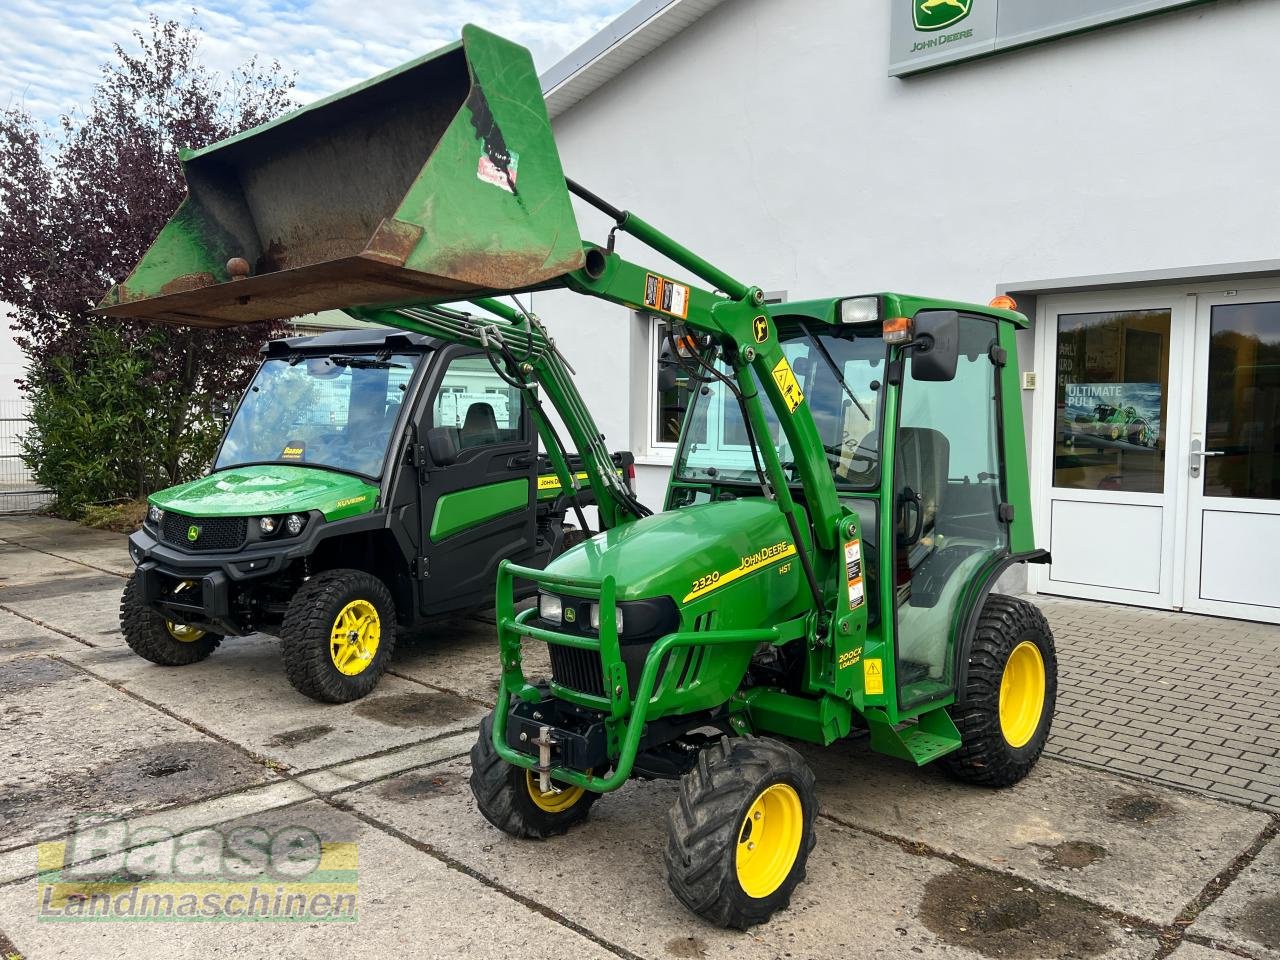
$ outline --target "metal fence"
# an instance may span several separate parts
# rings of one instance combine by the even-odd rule
[[[0,400],[0,514],[32,512],[41,508],[50,501],[49,492],[35,483],[25,463],[21,460],[19,440],[28,427],[29,403],[24,400]]]

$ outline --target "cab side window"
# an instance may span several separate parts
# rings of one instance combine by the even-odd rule
[[[454,438],[459,451],[492,445],[527,441],[527,433],[523,416],[521,392],[508,384],[495,372],[487,359],[481,356],[465,356],[453,359],[446,370],[433,404],[431,426],[447,428],[454,432]]]

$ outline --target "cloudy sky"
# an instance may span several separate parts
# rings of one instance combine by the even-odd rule
[[[0,107],[22,105],[36,117],[53,124],[59,116],[87,100],[102,63],[111,58],[113,42],[129,48],[132,30],[145,27],[148,13],[197,25],[204,31],[203,56],[208,66],[226,71],[256,54],[297,72],[297,98],[304,101],[322,96],[456,39],[461,23],[474,22],[527,45],[542,71],[628,7],[633,0],[194,0],[3,0],[0,13]]]

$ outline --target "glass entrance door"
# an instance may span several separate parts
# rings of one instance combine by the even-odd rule
[[[1188,495],[1184,610],[1280,623],[1280,568],[1275,559],[1280,538],[1280,289],[1197,297],[1191,433],[1186,469]]]

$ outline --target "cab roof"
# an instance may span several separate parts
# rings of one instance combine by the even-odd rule
[[[770,305],[771,313],[776,317],[795,315],[810,317],[821,322],[832,324],[836,323],[836,311],[841,300],[863,297],[876,297],[881,303],[881,318],[905,316],[910,317],[922,309],[936,309],[955,310],[1011,323],[1021,330],[1029,326],[1029,319],[1020,312],[972,303],[893,292],[880,292],[852,295],[848,297],[827,298],[779,303]]]
[[[261,348],[260,353],[267,357],[285,356],[301,352],[319,351],[332,352],[339,350],[347,352],[388,350],[397,351],[423,351],[437,348],[441,344],[438,339],[422,334],[385,327],[370,327],[352,330],[341,330],[312,335],[276,339],[268,342]]]

